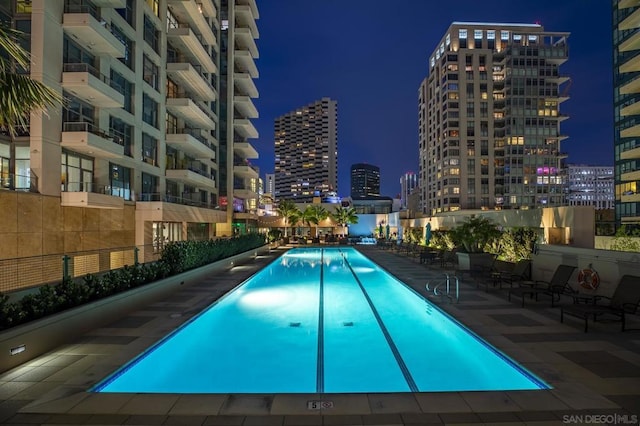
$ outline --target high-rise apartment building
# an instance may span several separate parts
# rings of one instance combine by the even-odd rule
[[[337,173],[338,156],[337,131],[337,102],[328,98],[323,98],[315,102],[297,109],[277,118],[274,123],[275,131],[275,197],[277,201],[288,199],[295,200],[299,202],[312,201],[314,196],[322,196],[328,193],[337,191],[338,182]]]
[[[640,81],[637,77],[640,70],[640,0],[613,0],[613,44],[614,98],[614,164],[615,186],[615,214],[616,226],[625,225],[640,228]]]
[[[429,76],[422,82],[419,92],[419,136],[421,203],[423,213],[431,214],[462,209],[529,208],[564,205],[563,190],[565,180],[561,167],[560,142],[565,138],[560,131],[560,122],[566,118],[560,111],[560,105],[567,98],[563,84],[569,79],[560,72],[560,65],[568,59],[567,32],[546,32],[541,25],[453,22],[429,59]]]
[[[596,210],[614,209],[614,175],[612,166],[600,166],[578,165],[569,164],[567,167],[568,193],[567,201],[569,206],[593,206]]]
[[[275,174],[271,173],[266,173],[265,176],[264,184],[265,188],[265,193],[274,194],[275,190]]]
[[[380,171],[379,167],[370,164],[362,163],[358,163],[351,166],[351,197],[380,196]]]
[[[409,195],[417,188],[419,184],[418,179],[418,175],[411,171],[410,171],[401,176],[400,181],[401,193],[400,191],[401,208],[405,209],[408,207],[408,203]]]
[[[231,235],[235,210],[245,213],[239,220],[247,222],[259,196],[248,183],[259,175],[246,159],[258,157],[249,140],[258,136],[250,119],[259,116],[251,99],[259,96],[253,81],[258,75],[254,59],[258,57],[256,20],[259,16],[255,0],[20,0],[0,2],[4,17],[30,36],[25,44],[32,53],[30,75],[63,94],[66,103],[45,113],[32,113],[29,128],[13,140],[4,136],[0,141],[0,174],[3,189],[32,192],[15,196],[0,190],[0,195],[30,213],[44,202],[63,226],[45,221],[36,226],[43,249],[33,254],[75,252],[98,249],[143,247],[143,251],[157,251],[166,241]],[[22,250],[8,249],[9,256],[27,255],[27,244]],[[20,235],[6,238],[0,234],[2,241],[20,241]]]

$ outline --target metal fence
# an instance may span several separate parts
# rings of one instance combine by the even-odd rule
[[[37,286],[48,283],[60,282],[65,275],[72,278],[81,277],[87,274],[94,274],[120,268],[126,265],[133,265],[137,262],[144,263],[158,260],[160,253],[150,245],[148,246],[136,246],[57,254],[0,260],[0,292],[5,293]]]

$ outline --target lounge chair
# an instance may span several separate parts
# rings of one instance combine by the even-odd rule
[[[503,285],[504,284],[509,284],[509,287],[512,288],[514,283],[518,283],[530,279],[531,260],[520,260],[515,264],[513,269],[509,272],[501,272],[493,276],[494,282],[499,279],[499,283],[501,290]]]
[[[555,305],[556,297],[559,301],[562,294],[572,294],[577,292],[573,291],[568,283],[576,267],[560,264],[556,269],[550,281],[519,281],[519,287],[509,289],[508,300],[510,301],[512,295],[521,298],[523,308],[525,303],[525,296],[529,296],[537,301],[539,295],[551,296],[551,306]]]
[[[621,322],[621,330],[625,331],[626,322],[625,319],[626,314],[634,314],[638,312],[640,308],[640,277],[636,276],[626,275],[621,278],[612,297],[608,298],[603,296],[574,296],[574,304],[561,306],[561,315],[560,319],[563,323],[564,314],[584,319],[584,331],[588,332],[588,320],[591,315],[595,323],[600,316],[607,316],[609,320]],[[601,300],[609,300],[608,304],[599,304]]]

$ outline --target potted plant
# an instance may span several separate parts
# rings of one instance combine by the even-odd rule
[[[488,219],[480,217],[471,217],[451,231],[451,236],[456,245],[459,269],[464,270],[471,270],[486,267],[490,267],[494,256],[486,250],[492,242],[500,237],[501,232],[497,227],[495,223]]]

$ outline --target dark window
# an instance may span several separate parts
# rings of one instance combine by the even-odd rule
[[[149,164],[156,166],[157,164],[157,140],[151,136],[143,132],[142,137],[142,155],[143,161]]]
[[[159,52],[159,33],[157,29],[152,21],[149,17],[145,15],[144,18],[144,40],[155,52]]]
[[[131,200],[131,169],[112,163],[109,164],[110,174],[110,192],[109,190],[110,195],[122,198],[126,200]]]
[[[134,42],[130,40],[120,28],[112,24],[112,32],[114,36],[124,44],[125,48],[125,53],[124,57],[118,59],[133,71],[135,61],[133,49]]]
[[[111,87],[112,87],[124,96],[124,109],[129,112],[133,114],[133,84],[124,78],[123,76],[112,69],[111,72]]]
[[[158,128],[158,103],[153,100],[152,98],[145,94],[143,96],[143,121],[157,128]]]

